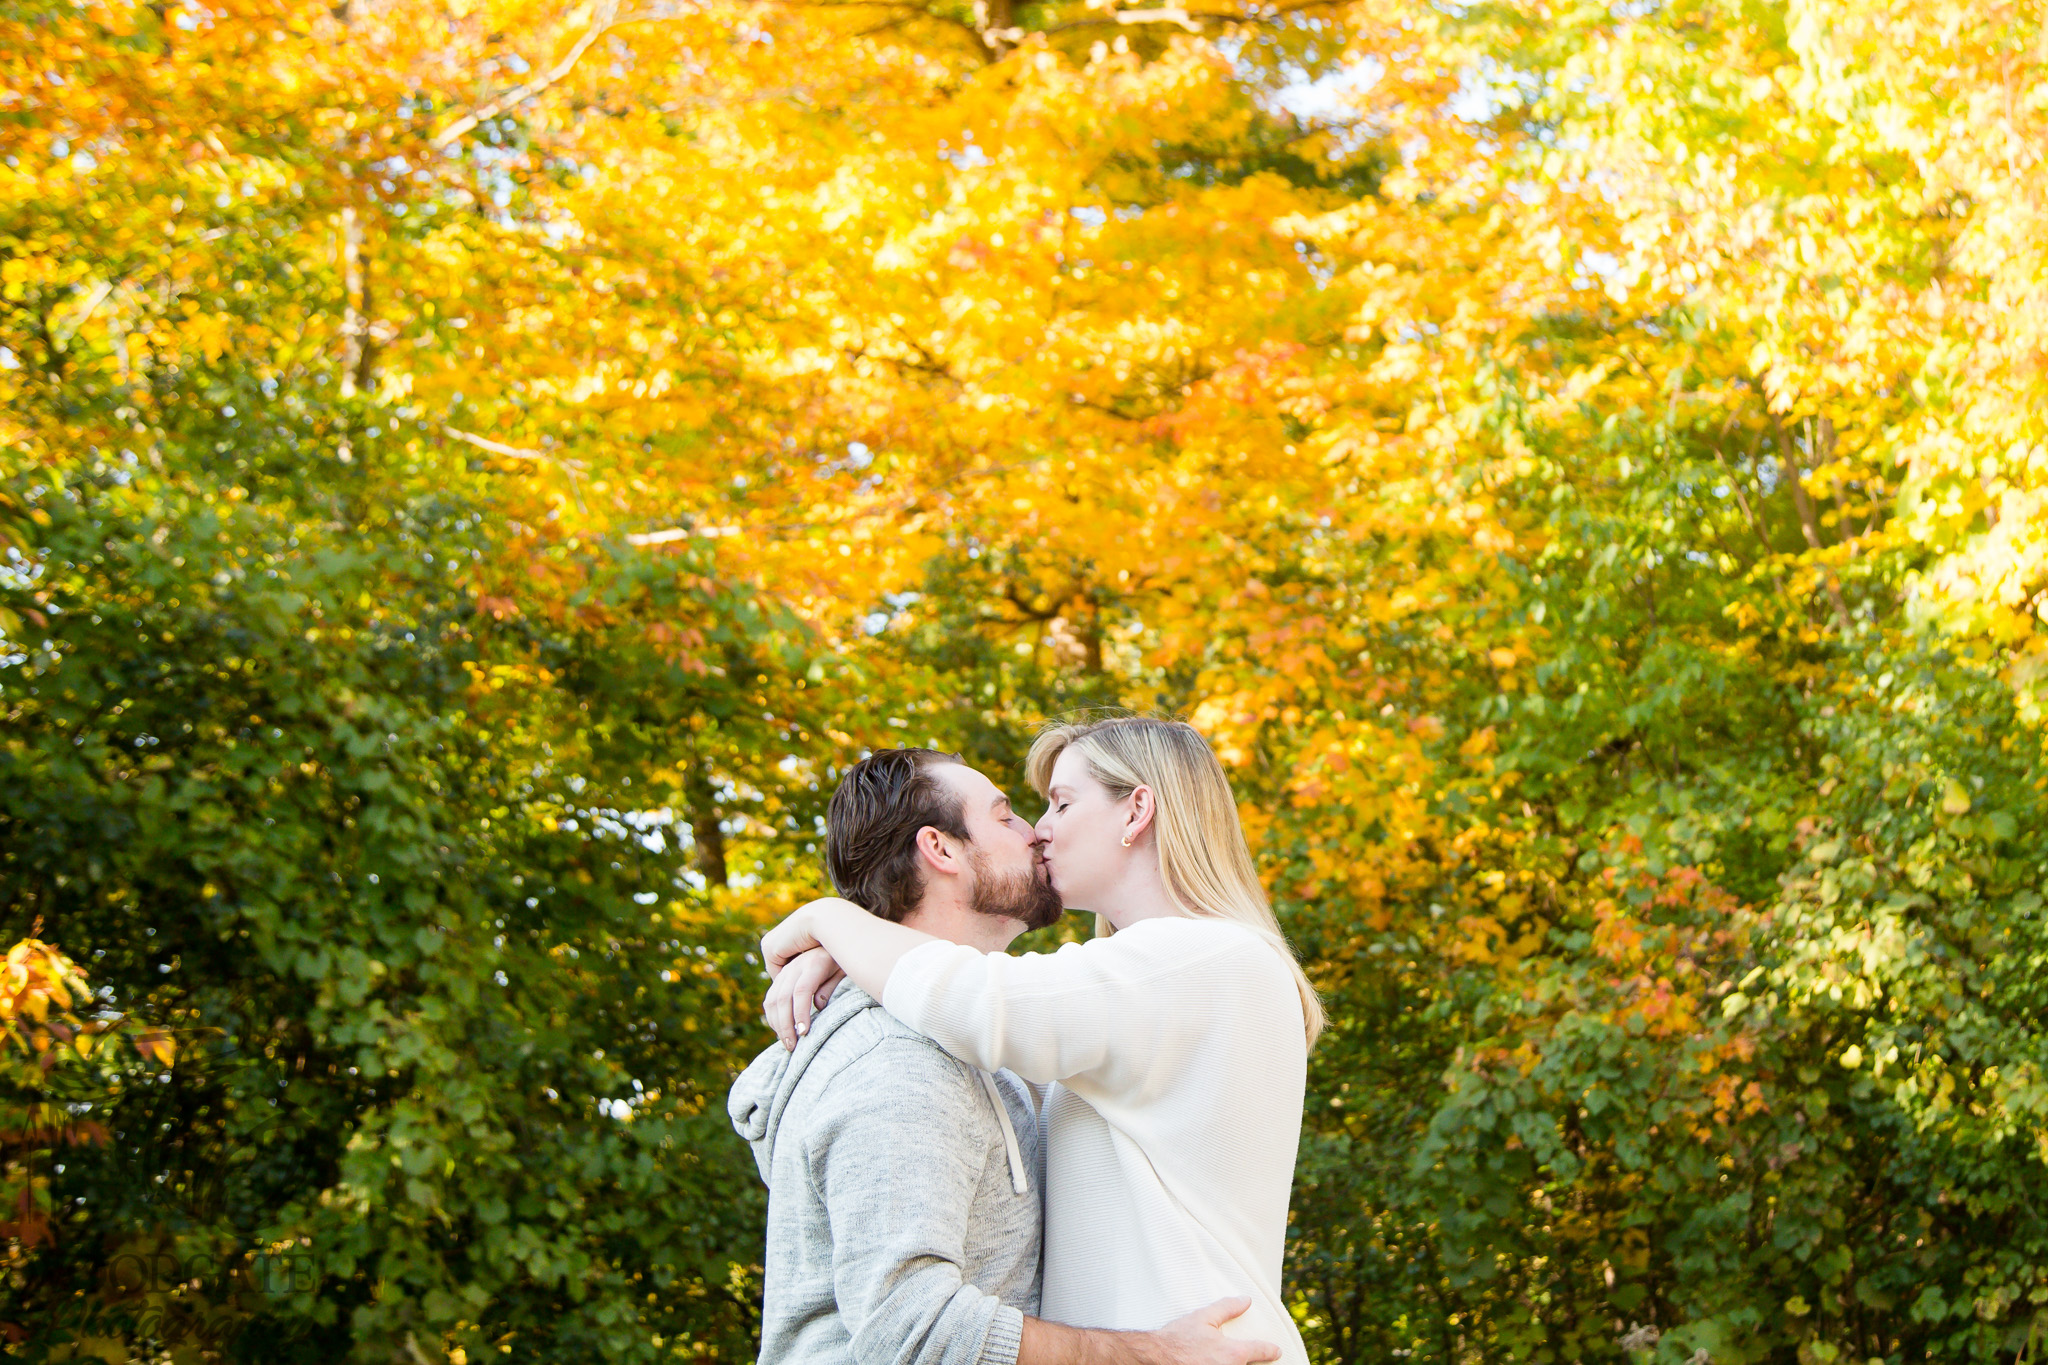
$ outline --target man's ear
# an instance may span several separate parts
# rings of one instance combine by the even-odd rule
[[[928,869],[946,875],[960,875],[967,870],[966,858],[954,839],[935,827],[927,825],[918,830],[915,842],[921,860]]]

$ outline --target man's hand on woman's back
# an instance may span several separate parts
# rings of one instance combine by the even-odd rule
[[[1272,1343],[1225,1336],[1222,1326],[1243,1314],[1251,1306],[1250,1298],[1234,1297],[1218,1301],[1150,1331],[1114,1331],[1074,1328],[1026,1317],[1016,1365],[1257,1365],[1279,1359],[1281,1349]]]
[[[1242,1296],[1224,1299],[1178,1318],[1147,1335],[1155,1338],[1162,1354],[1157,1358],[1165,1365],[1254,1365],[1279,1359],[1281,1352],[1277,1344],[1226,1336],[1220,1328],[1249,1310],[1252,1300]]]

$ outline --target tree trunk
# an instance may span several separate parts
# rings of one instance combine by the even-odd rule
[[[705,766],[699,761],[691,766],[686,794],[693,847],[693,865],[709,884],[721,887],[730,886],[724,834],[712,784]]]
[[[341,392],[345,399],[369,388],[375,359],[369,312],[371,306],[370,291],[364,259],[364,233],[360,214],[353,206],[341,209],[340,226],[344,300],[343,338],[344,352]]]
[[[1786,465],[1785,480],[1804,538],[1812,550],[1819,551],[1824,548],[1812,499],[1803,485],[1803,473],[1797,454],[1796,446],[1782,426],[1774,422],[1780,450]],[[1832,569],[1825,569],[1825,582],[1840,627],[1845,632],[1850,629],[1850,617],[1836,577]],[[1815,444],[1820,439],[1816,432],[1812,439]],[[1828,432],[1831,441],[1831,427]]]
[[[1014,27],[1014,11],[1013,0],[975,0],[976,30],[990,61],[1000,60],[1015,46],[1018,35]]]

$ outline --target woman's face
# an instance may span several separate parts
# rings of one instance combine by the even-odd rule
[[[1042,854],[1054,887],[1067,909],[1104,913],[1103,895],[1118,884],[1135,848],[1123,846],[1135,795],[1118,800],[1093,775],[1084,755],[1071,747],[1061,753],[1055,763],[1047,793],[1048,808],[1036,827]]]

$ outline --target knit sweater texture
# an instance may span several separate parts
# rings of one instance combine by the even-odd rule
[[[1253,1306],[1228,1332],[1275,1342],[1288,1365],[1306,1365],[1306,1352],[1282,1297],[1281,1271],[1307,1069],[1303,1011],[1292,973],[1278,948],[1231,921],[1177,917],[1143,920],[1104,938],[1013,958],[948,943],[923,944],[897,962],[884,993],[887,1011],[958,1058],[1051,1087],[1046,1106],[1045,1319],[1080,1327],[1147,1330],[1227,1295],[1247,1295]]]
[[[750,1144],[769,1192],[760,1365],[1015,1365],[1025,1313],[1037,1313],[1040,1290],[1042,1151],[1032,1096],[1015,1075],[984,1076],[892,1019],[864,991],[844,984],[793,1053],[774,1044],[734,1084],[727,1109],[736,1129]]]

